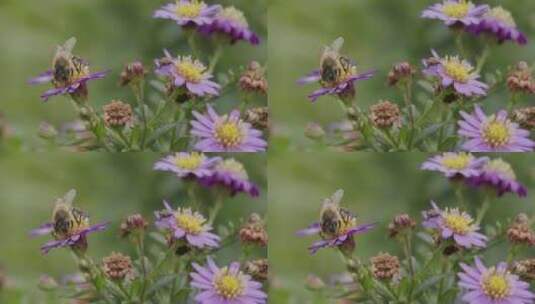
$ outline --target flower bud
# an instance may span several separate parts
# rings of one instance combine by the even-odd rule
[[[123,127],[132,123],[133,118],[132,115],[132,109],[130,105],[118,100],[113,100],[108,104],[103,107],[104,115],[104,122],[106,126],[111,127]]]
[[[390,86],[394,86],[398,84],[400,82],[408,79],[412,77],[416,72],[414,68],[407,62],[402,62],[394,65],[388,75],[388,83]]]
[[[409,230],[413,230],[416,225],[416,221],[413,219],[407,214],[397,214],[392,221],[388,226],[389,231],[389,235],[392,239],[393,238]]]
[[[146,228],[148,226],[148,222],[144,219],[142,215],[138,214],[134,214],[127,217],[127,218],[123,220],[120,226],[120,236],[124,238],[128,236],[133,233],[143,232]]]
[[[247,274],[251,275],[255,280],[262,282],[266,281],[268,278],[268,270],[269,266],[268,261],[267,259],[257,259],[259,260],[255,260],[246,262],[244,270]]]
[[[47,122],[41,122],[39,126],[38,133],[39,137],[49,140],[56,138],[58,136],[58,132],[56,128],[51,124]]]
[[[519,62],[516,67],[510,70],[509,74],[507,78],[507,85],[510,91],[516,93],[535,94],[535,82],[532,75],[532,68],[525,62]]]
[[[531,258],[533,259],[528,259],[520,261],[514,262],[511,268],[511,272],[521,277],[523,280],[530,281],[530,282],[535,280],[535,259]]]
[[[256,108],[248,109],[245,114],[244,120],[249,123],[254,127],[261,130],[267,130],[269,126],[269,111],[267,107],[258,107]]]
[[[241,228],[239,232],[240,239],[243,244],[254,245],[258,246],[263,247],[267,246],[268,240],[268,236],[263,221],[259,215],[255,213],[250,215],[248,220]]]
[[[512,120],[517,123],[523,128],[529,130],[535,130],[535,107],[525,107],[527,108],[523,108],[515,110],[512,115]]]
[[[390,280],[398,276],[400,272],[400,263],[398,257],[391,255],[387,253],[379,253],[379,255],[375,256],[370,259],[372,273],[374,277],[379,280]]]
[[[394,126],[400,126],[401,124],[400,110],[397,105],[388,101],[380,101],[380,102],[370,107],[370,119],[375,127],[380,128],[390,128]]]
[[[306,287],[311,290],[320,290],[324,288],[325,288],[326,285],[321,278],[315,275],[309,274],[306,279],[305,282]]]
[[[132,265],[131,258],[120,253],[113,252],[110,256],[103,258],[102,267],[105,276],[111,280],[118,281],[131,278],[133,275],[133,270]]]
[[[139,82],[143,80],[146,73],[146,72],[142,63],[138,61],[134,61],[136,62],[129,63],[126,65],[120,75],[119,85],[123,86]]]
[[[320,124],[313,122],[309,122],[311,123],[308,123],[305,129],[305,136],[311,139],[316,140],[323,138],[326,134],[324,130]]]
[[[48,275],[42,275],[39,279],[38,287],[42,290],[45,291],[51,291],[57,289],[58,285],[59,286],[56,280],[52,277]]]
[[[242,90],[246,92],[254,92],[266,95],[268,88],[268,84],[267,80],[265,76],[265,70],[258,62],[254,61],[249,64],[247,69],[243,72],[239,80],[239,85]]]
[[[534,246],[535,244],[535,232],[531,229],[527,215],[523,214],[516,215],[514,222],[510,226],[507,231],[507,237],[509,241],[513,244],[517,245],[521,245]]]

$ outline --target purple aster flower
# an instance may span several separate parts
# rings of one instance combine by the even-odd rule
[[[346,57],[338,53],[343,46],[344,40],[341,36],[330,45],[325,48],[320,61],[320,69],[312,71],[311,73],[298,80],[298,84],[319,83],[322,87],[308,96],[313,103],[320,97],[326,95],[334,95],[342,99],[352,98],[355,94],[355,82],[363,80],[368,80],[374,75],[375,71],[369,71],[362,74],[357,73],[357,68],[356,64]]]
[[[196,263],[192,263],[195,272],[189,273],[192,279],[190,284],[193,288],[200,289],[195,298],[196,303],[203,304],[263,304],[267,303],[267,294],[262,291],[262,284],[253,280],[249,275],[243,274],[240,270],[240,265],[236,262],[222,268],[218,267],[210,257],[208,257],[206,266],[201,266]]]
[[[261,152],[266,150],[267,143],[262,137],[262,132],[253,128],[250,124],[240,119],[240,112],[235,110],[230,113],[221,116],[215,112],[213,108],[207,105],[207,113],[203,115],[193,110],[193,116],[197,119],[191,121],[192,127],[191,134],[199,138],[194,148],[199,151],[206,152]]]
[[[206,67],[200,61],[192,59],[192,56],[178,56],[177,58],[173,58],[167,50],[164,49],[165,57],[155,61],[156,65],[155,73],[161,76],[167,77],[175,88],[187,91],[196,96],[202,97],[208,95],[216,96],[219,95],[220,85],[210,80],[213,76],[208,72]]]
[[[200,26],[212,23],[216,14],[221,10],[221,6],[217,5],[206,5],[204,2],[196,0],[179,0],[174,3],[167,4],[155,11],[153,17],[155,18],[170,19],[176,21],[177,24],[181,26]]]
[[[441,20],[448,26],[460,25],[467,26],[479,23],[480,19],[489,9],[489,5],[475,5],[472,3],[465,0],[446,0],[441,3],[434,4],[422,12],[422,18],[435,19]]]
[[[214,168],[211,175],[201,178],[200,183],[208,187],[210,186],[219,185],[229,189],[231,196],[241,192],[247,193],[253,197],[257,197],[259,194],[259,189],[254,183],[250,181],[247,172],[242,164],[231,157],[230,159],[226,159],[217,163]]]
[[[460,120],[458,124],[460,128],[458,132],[459,135],[467,138],[467,141],[462,145],[462,149],[471,152],[528,152],[533,151],[535,144],[529,137],[531,132],[522,129],[515,123],[511,122],[506,111],[502,110],[496,114],[490,116],[486,116],[479,106],[476,105],[474,113],[470,115],[463,111],[459,112],[464,120]]]
[[[485,247],[486,245],[487,237],[479,232],[478,233],[479,227],[467,213],[461,211],[457,208],[452,209],[448,208],[442,210],[432,201],[432,209],[423,213],[424,220],[422,225],[427,228],[437,230],[441,238],[446,240],[453,239],[457,245],[465,248],[480,247]]]
[[[154,165],[154,170],[169,171],[177,174],[178,177],[183,178],[189,178],[191,177],[200,178],[212,175],[215,164],[222,160],[220,157],[208,157],[202,153],[194,152],[189,153],[187,152],[178,152],[173,155],[169,155],[156,162]]]
[[[503,262],[494,267],[487,268],[478,257],[475,257],[475,266],[470,266],[464,263],[459,263],[463,271],[458,273],[459,280],[458,285],[464,292],[461,299],[466,303],[481,304],[529,304],[535,302],[535,294],[529,291],[530,284],[520,280],[518,276],[510,273],[507,264]]]
[[[495,189],[498,195],[501,196],[507,192],[516,193],[518,196],[523,197],[527,196],[527,189],[522,184],[517,181],[515,173],[510,164],[500,159],[493,159],[483,166],[479,175],[470,177],[467,181],[470,185],[477,187],[482,186],[487,186]]]
[[[468,31],[469,31],[477,35],[483,33],[494,35],[500,44],[508,40],[515,42],[521,45],[525,45],[528,41],[526,36],[518,30],[516,23],[510,12],[504,9],[500,6],[493,8],[486,13],[478,23],[473,24],[468,27]]]
[[[212,22],[204,25],[199,28],[200,32],[207,34],[220,33],[228,36],[232,43],[242,40],[247,41],[254,45],[256,45],[260,43],[259,37],[255,33],[250,30],[249,25],[243,13],[239,10],[232,6],[223,9],[216,15]]]
[[[84,251],[87,247],[87,235],[94,232],[105,230],[109,223],[102,223],[95,225],[90,225],[89,215],[79,209],[72,206],[72,202],[75,198],[76,192],[72,189],[64,197],[57,200],[54,207],[53,216],[54,222],[46,223],[35,229],[30,232],[30,237],[51,234],[55,239],[48,242],[41,246],[41,252],[46,255],[51,249],[65,247],[70,247],[73,249]]]
[[[52,96],[69,94],[74,98],[87,98],[87,82],[91,80],[100,79],[104,78],[108,71],[91,73],[89,69],[89,64],[84,60],[76,56],[71,53],[76,43],[76,38],[71,38],[63,45],[57,48],[53,61],[51,69],[28,81],[29,84],[33,84],[52,83],[55,87],[46,91],[40,96],[45,102]]]
[[[446,88],[451,88],[459,94],[469,97],[486,95],[488,89],[488,85],[478,80],[480,76],[474,72],[474,69],[468,61],[462,60],[457,56],[453,57],[447,56],[442,58],[432,49],[433,58],[424,60],[424,64],[425,68],[423,72],[426,76],[436,77],[440,82],[441,87]]]
[[[164,201],[165,210],[156,213],[156,219],[155,223],[156,227],[169,233],[172,239],[177,240],[185,239],[187,243],[194,247],[201,248],[210,247],[214,248],[219,246],[220,237],[210,232],[212,228],[208,223],[207,225],[206,220],[199,212],[194,212],[189,208],[178,208],[177,210],[173,210],[168,203]]]
[[[474,176],[478,176],[483,165],[489,161],[487,157],[476,158],[471,154],[462,152],[458,153],[447,152],[442,154],[433,156],[421,165],[421,170],[437,171],[443,173],[446,177],[451,178],[463,177],[466,178]]]
[[[337,190],[331,197],[324,200],[320,216],[320,221],[312,224],[306,228],[297,232],[298,236],[318,235],[323,239],[313,243],[309,248],[310,253],[315,254],[320,248],[335,247],[340,247],[346,244],[354,242],[354,235],[365,233],[375,227],[375,224],[371,224],[357,225],[356,217],[348,210],[339,206],[343,195],[343,190]],[[333,220],[338,222],[332,223]]]

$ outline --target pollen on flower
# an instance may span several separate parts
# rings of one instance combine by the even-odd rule
[[[227,269],[223,269],[221,274],[216,278],[214,283],[216,291],[219,295],[226,299],[231,299],[235,298],[239,296],[243,293],[244,287],[239,277],[235,275],[230,274]]]
[[[446,74],[447,74],[456,81],[463,83],[467,82],[469,79],[473,68],[467,63],[465,61],[461,61],[458,57],[446,57],[446,58],[443,64],[445,69]]]
[[[457,234],[463,235],[469,232],[471,228],[471,224],[473,220],[466,214],[461,212],[457,209],[453,209],[451,210],[447,210],[444,215],[444,222],[446,226],[452,230]]]
[[[198,168],[202,163],[203,159],[203,155],[197,152],[193,152],[187,155],[181,155],[176,158],[175,162],[176,166],[182,169],[189,170],[194,170]]]
[[[483,290],[486,295],[495,300],[503,299],[509,295],[510,287],[507,278],[502,274],[496,273],[494,269],[491,269],[489,275],[483,280],[482,285]]]
[[[203,3],[196,0],[192,0],[191,2],[186,3],[178,1],[177,0],[176,7],[176,14],[178,17],[189,18],[194,18],[199,16],[201,12],[203,7]]]
[[[205,220],[200,214],[191,212],[191,209],[180,210],[175,214],[175,218],[178,226],[183,229],[188,233],[193,234],[198,234],[202,232]]]
[[[506,162],[501,159],[493,159],[486,164],[484,168],[487,171],[491,171],[498,172],[504,175],[509,179],[512,180],[516,180],[516,175],[510,164]]]
[[[248,27],[248,23],[242,11],[239,10],[232,6],[223,9],[218,15],[218,17],[235,22],[239,25],[243,27]]]
[[[223,161],[218,163],[216,167],[216,170],[221,171],[225,171],[230,172],[234,174],[239,178],[243,180],[248,180],[248,175],[242,163],[239,162],[234,159],[226,159]]]
[[[460,170],[466,168],[470,163],[473,158],[473,156],[467,153],[458,153],[460,154],[455,154],[449,155],[443,158],[442,160],[442,164],[446,167],[450,169]]]
[[[492,18],[500,21],[511,27],[516,27],[516,23],[511,13],[500,6],[493,8],[486,13],[485,16],[486,17]]]
[[[237,122],[230,121],[226,121],[216,126],[215,131],[215,137],[218,142],[225,147],[233,147],[239,145],[243,139],[243,135],[239,126]]]
[[[493,147],[498,147],[507,144],[511,138],[510,129],[506,122],[499,121],[492,117],[489,122],[483,127],[483,138],[487,144]]]
[[[443,13],[452,18],[456,18],[460,19],[465,17],[468,13],[470,8],[470,3],[463,0],[462,0],[458,2],[451,2],[444,4],[443,9],[442,7]]]
[[[176,68],[177,72],[189,82],[196,83],[201,82],[204,72],[206,68],[202,63],[197,60],[194,61],[190,56],[187,57],[179,58],[176,64]]]

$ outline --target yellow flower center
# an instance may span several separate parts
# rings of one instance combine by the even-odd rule
[[[192,1],[188,3],[184,3],[178,2],[176,4],[176,14],[178,17],[189,18],[194,18],[199,16],[201,12],[203,7],[203,3],[196,0],[192,0]]]
[[[511,13],[500,6],[493,8],[488,12],[484,16],[487,17],[495,19],[500,21],[511,27],[516,27],[516,23]]]
[[[470,4],[465,1],[459,1],[458,3],[454,3],[452,2],[448,3],[443,6],[443,13],[447,15],[449,17],[454,18],[461,19],[467,16],[468,12],[469,12]]]
[[[467,216],[464,216],[458,212],[454,212],[445,215],[444,218],[445,223],[448,228],[449,228],[457,234],[463,235],[470,231],[472,220],[472,219]]]
[[[510,164],[506,162],[501,159],[494,159],[492,160],[486,164],[484,169],[490,171],[498,172],[502,174],[511,180],[516,180],[516,175]]]
[[[248,27],[248,23],[243,13],[239,10],[232,6],[230,7],[225,8],[217,15],[222,18],[224,19],[233,21],[240,25],[244,27]]]
[[[175,162],[176,166],[182,169],[189,170],[194,170],[198,168],[202,163],[204,156],[201,154],[197,152],[193,152],[185,156],[180,156],[176,158]]]
[[[508,125],[504,122],[498,121],[495,119],[491,119],[491,121],[484,126],[483,131],[483,138],[487,144],[493,147],[498,147],[504,145],[508,143],[511,136],[510,131]]]
[[[453,57],[451,58],[446,58],[444,65],[445,70],[446,74],[458,82],[464,83],[469,80],[472,69],[472,67],[464,62],[463,62],[457,57]]]
[[[509,295],[510,288],[509,283],[507,279],[504,275],[496,274],[498,273],[494,273],[489,276],[483,280],[482,285],[483,290],[486,295],[495,300],[499,299],[503,299]]]
[[[244,287],[240,278],[235,275],[228,274],[228,270],[224,270],[223,274],[216,278],[214,283],[216,291],[219,295],[226,299],[233,299],[239,296],[243,293]]]
[[[196,83],[201,82],[202,78],[205,67],[201,63],[197,61],[194,62],[188,57],[183,60],[179,61],[176,65],[177,72],[189,82]]]
[[[202,232],[204,220],[205,219],[199,216],[196,216],[187,211],[185,212],[180,212],[175,216],[177,223],[178,226],[183,229],[188,233],[193,234],[198,234]]]
[[[450,169],[460,170],[466,168],[469,164],[473,158],[471,154],[465,153],[460,153],[458,154],[454,154],[446,156],[442,161],[442,164],[446,167]]]
[[[241,143],[243,137],[240,128],[236,122],[227,121],[220,124],[215,128],[215,137],[218,142],[225,147],[233,147]]]

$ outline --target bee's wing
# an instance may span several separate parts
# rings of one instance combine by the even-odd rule
[[[75,189],[71,189],[65,194],[62,200],[62,203],[67,204],[67,205],[72,206],[72,204],[77,194]]]
[[[344,44],[344,39],[343,37],[339,37],[331,44],[330,48],[332,51],[339,52],[343,46]]]
[[[340,189],[338,189],[330,198],[333,203],[339,205],[340,202],[344,194],[344,190]]]
[[[77,42],[77,40],[75,37],[71,37],[61,46],[58,48],[65,52],[71,53],[75,46]]]

